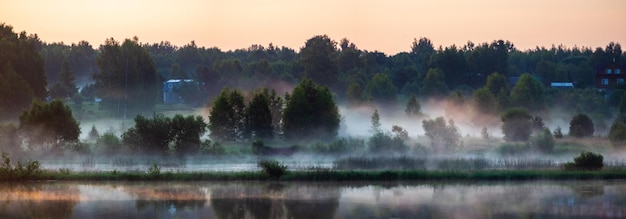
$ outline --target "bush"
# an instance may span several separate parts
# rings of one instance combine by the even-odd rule
[[[613,145],[618,146],[619,146],[623,145],[626,140],[626,123],[617,118],[611,127],[609,135],[609,138]]]
[[[587,115],[583,114],[579,114],[575,116],[574,116],[572,120],[570,122],[570,126],[569,135],[577,138],[593,136],[594,131],[594,124],[593,122]]]
[[[2,152],[2,163],[0,166],[0,181],[5,180],[26,180],[30,179],[37,178],[41,173],[40,165],[38,161],[30,161],[24,164],[18,161],[15,166],[11,166],[11,161],[7,153]]]
[[[283,164],[276,160],[263,160],[258,163],[258,167],[262,168],[263,172],[267,174],[269,177],[277,179],[279,178],[286,173],[287,170],[287,166]]]
[[[218,142],[213,142],[207,139],[203,141],[200,147],[200,153],[204,154],[217,155],[221,155],[225,153],[225,148]]]
[[[564,135],[563,135],[561,127],[557,127],[554,131],[553,135],[555,138],[559,138],[559,139],[564,137]]]
[[[553,149],[555,144],[555,141],[549,129],[545,128],[544,127],[543,133],[537,135],[533,140],[533,145],[538,149],[543,152],[552,152]]]
[[[161,173],[161,169],[159,165],[157,163],[153,163],[149,168],[147,172],[149,176],[155,177],[159,176]]]
[[[581,152],[581,153],[578,157],[574,158],[574,162],[569,162],[563,165],[566,170],[599,170],[603,168],[603,156],[599,154],[595,154],[591,152]]]
[[[402,153],[406,151],[408,147],[400,137],[392,137],[391,135],[381,132],[377,132],[373,136],[369,138],[368,142],[369,150],[372,152],[395,152]]]
[[[501,117],[501,121],[503,122],[502,129],[503,134],[506,141],[527,141],[531,135],[533,126],[532,119],[527,110],[523,108],[513,108],[506,111]]]
[[[528,145],[526,144],[503,144],[497,149],[498,153],[499,153],[503,155],[512,155],[524,153],[528,151],[530,149]]]

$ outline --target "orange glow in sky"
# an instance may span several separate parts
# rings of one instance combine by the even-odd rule
[[[427,37],[437,46],[464,45],[469,41],[479,43],[502,39],[512,41],[519,50],[562,44],[566,46],[604,47],[610,42],[626,43],[626,0],[472,0],[411,0],[385,1],[363,0],[328,0],[306,1],[282,0],[109,0],[105,1],[87,0],[22,0],[18,1],[0,0],[0,21],[12,26],[16,32],[25,31],[38,34],[43,41],[71,43],[86,40],[96,47],[110,37],[120,40],[137,36],[141,42],[169,41],[173,44],[181,46],[195,40],[196,44],[207,47],[217,47],[223,50],[246,48],[253,44],[286,46],[297,50],[304,45],[305,41],[315,35],[326,34],[337,41],[345,37],[362,49],[382,51],[390,55],[409,50],[414,38]]]

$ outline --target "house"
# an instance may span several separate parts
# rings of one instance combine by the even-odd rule
[[[172,79],[165,82],[163,82],[163,103],[166,104],[181,104],[185,103],[185,101],[182,95],[181,93],[180,95],[180,90],[185,84],[194,82],[194,80],[188,79]]]
[[[601,89],[609,89],[614,88],[618,86],[624,86],[626,78],[626,72],[624,72],[626,69],[626,65],[613,62],[606,65],[596,65],[595,70],[595,87]]]
[[[551,82],[550,85],[550,87],[555,88],[574,88],[574,84],[571,82]]]

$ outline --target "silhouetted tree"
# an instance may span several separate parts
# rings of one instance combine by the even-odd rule
[[[532,133],[532,118],[529,114],[527,110],[523,108],[512,108],[503,113],[501,117],[502,124],[502,131],[504,135],[504,139],[507,141],[527,141]]]
[[[340,121],[340,117],[337,105],[336,105],[328,88],[315,84],[310,79],[305,79],[295,87],[291,95],[287,100],[283,115],[283,131],[286,139],[290,140],[303,139],[314,137],[318,139],[331,139],[336,137]]]
[[[31,147],[39,147],[44,150],[59,150],[62,143],[67,142],[77,141],[80,133],[79,124],[72,115],[72,112],[68,106],[64,105],[62,101],[56,99],[49,103],[47,103],[38,101],[34,102],[29,110],[23,112],[20,116],[20,121],[19,130],[26,139]]]
[[[578,114],[574,116],[570,122],[569,135],[575,137],[579,138],[584,137],[588,137],[593,136],[594,131],[595,131],[593,122],[587,115],[583,114]]]

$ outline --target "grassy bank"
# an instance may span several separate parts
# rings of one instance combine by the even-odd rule
[[[626,179],[626,169],[611,169],[599,171],[574,171],[552,170],[491,170],[469,171],[438,171],[416,170],[326,170],[290,171],[281,176],[278,180],[283,181],[387,181],[410,180],[440,180],[495,181],[518,180],[577,180]],[[156,173],[134,172],[87,172],[63,173],[55,171],[45,171],[35,176],[23,180],[103,181],[192,181],[213,180],[217,181],[246,180],[277,180],[260,171],[232,172],[170,172]]]

